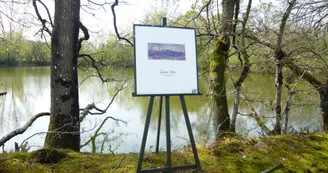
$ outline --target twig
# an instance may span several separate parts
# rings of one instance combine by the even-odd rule
[[[49,20],[50,25],[53,27],[53,24],[51,16],[49,10],[45,4],[40,0],[38,0],[39,4],[40,2],[46,10]]]
[[[114,168],[111,169],[114,170],[115,170],[120,167],[122,163],[126,157],[126,155],[124,155],[117,166]]]
[[[184,26],[186,27],[190,22],[196,20],[194,19],[198,18],[205,8],[208,8],[209,4],[210,6],[211,0],[209,0],[201,9],[197,15],[192,19],[187,22]]]
[[[283,163],[281,162],[279,163],[273,167],[267,170],[260,172],[263,173],[270,173],[278,169],[283,167]]]
[[[125,37],[121,37],[118,31],[116,19],[115,7],[116,6],[118,5],[118,0],[114,0],[116,1],[111,5],[111,9],[113,16],[113,20],[114,28],[116,35],[119,40],[124,40],[129,43],[132,47],[134,46],[132,42],[126,38]]]
[[[264,135],[268,135],[272,133],[271,132],[269,128],[264,124],[266,123],[262,121],[260,117],[257,113],[256,111],[246,99],[245,101],[246,105],[249,106],[252,112],[250,115],[251,117],[255,119],[258,124],[263,132],[266,134]]]
[[[155,167],[156,165],[149,157],[148,155],[146,158],[152,165],[152,167]]]
[[[0,92],[0,96],[6,95],[8,93],[6,92],[2,92],[1,94]]]
[[[39,132],[37,133],[36,133],[30,136],[22,141],[18,148],[20,148],[18,149],[22,148],[23,144],[26,142],[28,142],[26,141],[37,135],[41,135],[46,133],[44,132]]]
[[[41,33],[42,31],[46,31],[51,37],[51,32],[47,26],[46,25],[46,24],[48,21],[42,18],[39,12],[36,2],[37,0],[33,0],[33,3],[32,3],[35,10],[36,14],[42,25]],[[41,1],[39,0],[38,0],[39,3]]]
[[[82,23],[83,22],[80,22],[79,27],[83,32],[84,33],[84,37],[79,38],[78,43],[78,51],[80,51],[82,46],[82,42],[86,40],[89,40],[90,36],[88,30]]]
[[[4,145],[5,141],[6,142],[15,136],[19,134],[21,134],[25,132],[33,123],[34,121],[40,117],[45,116],[47,116],[51,114],[48,112],[42,112],[40,113],[39,113],[33,116],[24,126],[13,131],[9,133],[0,139],[0,146]]]

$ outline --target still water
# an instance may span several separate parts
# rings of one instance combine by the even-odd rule
[[[85,144],[95,132],[105,118],[109,116],[123,120],[128,124],[118,123],[110,119],[106,121],[95,142],[96,152],[102,152],[107,153],[111,151],[119,153],[139,152],[149,99],[148,97],[131,97],[134,90],[133,69],[115,69],[111,75],[122,81],[128,79],[127,88],[120,92],[106,113],[102,115],[88,115],[81,125],[81,145]],[[7,92],[7,96],[0,96],[0,138],[15,129],[21,127],[35,114],[50,111],[50,71],[48,67],[18,67],[16,68],[0,68],[0,92]],[[318,103],[318,97],[314,90],[305,82],[301,81],[296,88],[298,92],[294,98],[294,104],[290,110],[289,131],[300,131],[307,130],[311,132],[319,130],[320,121]],[[274,76],[252,74],[243,85],[243,98],[248,100],[259,115],[265,117],[266,123],[269,127],[273,127]],[[185,98],[195,138],[197,144],[201,145],[212,140],[214,135],[211,114],[211,98],[204,96],[186,96]],[[80,88],[80,108],[84,108],[87,104],[94,103],[100,108],[105,108],[112,98],[121,82],[103,83],[90,72],[80,70],[79,74]],[[44,141],[45,135],[40,132],[47,132],[49,117],[41,117],[35,121],[31,127],[24,133],[15,137],[5,144],[4,150],[11,151],[14,147],[14,142],[20,144],[29,137],[28,146],[33,150],[41,148]],[[180,103],[178,97],[171,97],[171,136],[172,150],[188,144],[188,135]],[[261,131],[256,123],[250,116],[238,116],[236,127],[239,134],[251,136],[259,136]],[[159,98],[155,98],[155,102],[145,151],[153,151],[156,143],[156,136],[159,108]],[[227,73],[228,102],[231,113],[233,102],[233,86],[231,81],[238,77],[238,73]],[[162,117],[160,149],[165,150],[165,116]],[[199,77],[199,88],[202,93],[207,93],[208,83],[205,77]],[[251,113],[251,109],[242,100],[239,113],[244,114]],[[92,144],[88,143],[80,151],[92,152]],[[284,104],[287,97],[284,90]],[[30,138],[34,133],[40,133]]]

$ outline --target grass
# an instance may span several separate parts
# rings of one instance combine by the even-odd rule
[[[238,172],[261,172],[271,168],[282,162],[282,167],[274,172],[328,172],[328,134],[312,134],[310,135],[284,136],[275,136],[266,138],[244,137],[229,137],[221,139],[215,143],[210,145],[197,148],[202,168],[201,171],[188,170],[184,172],[233,173]],[[46,173],[50,172],[67,173],[91,173],[116,172],[121,173],[136,172],[136,167],[138,159],[138,154],[133,153],[129,154],[115,154],[117,155],[105,154],[79,153],[68,150],[52,149],[54,150],[45,149],[40,150],[28,153],[12,153],[0,155],[0,173]],[[190,148],[184,148],[172,152],[172,163],[174,166],[183,165],[190,163],[194,163],[192,153]],[[143,168],[151,168],[164,167],[166,164],[166,157],[165,153],[156,154],[152,153],[147,153],[143,159]]]

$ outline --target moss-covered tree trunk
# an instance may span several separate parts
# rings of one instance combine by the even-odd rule
[[[222,26],[220,34],[221,35],[218,39],[216,45],[210,64],[210,68],[212,80],[212,91],[213,97],[212,95],[213,100],[212,115],[213,119],[214,129],[217,135],[219,131],[229,131],[230,121],[230,115],[229,117],[227,98],[226,92],[225,73],[230,45],[230,40],[229,36],[231,36],[234,11],[235,0],[222,0]]]
[[[226,91],[225,75],[226,63],[226,58],[227,58],[230,45],[228,36],[221,36],[217,41],[215,50],[211,59],[210,66],[212,82],[212,95],[213,103],[212,114],[214,126],[216,132],[221,131],[225,131],[229,129],[230,118],[229,117],[227,100]]]
[[[50,134],[48,132],[45,142],[45,147],[68,148],[79,152],[80,140],[80,130],[78,122],[79,118],[78,78],[77,69],[78,47],[79,24],[80,12],[80,0],[55,0],[55,11],[54,24],[51,42],[52,42],[51,77],[51,113],[49,127]]]

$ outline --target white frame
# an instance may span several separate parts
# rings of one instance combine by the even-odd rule
[[[194,95],[199,94],[198,82],[197,59],[196,44],[195,29],[191,28],[166,27],[158,26],[138,25],[134,25],[134,44],[135,66],[135,96],[164,95]],[[151,51],[160,53],[153,56]],[[154,50],[154,45],[161,48]],[[154,57],[158,58],[165,58],[163,59],[154,59]]]

